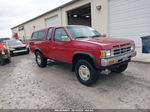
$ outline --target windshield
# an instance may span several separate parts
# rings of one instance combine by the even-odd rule
[[[9,40],[8,42],[7,40],[8,46],[13,46],[22,45],[22,42],[18,40]]]
[[[84,38],[97,37],[101,37],[101,34],[97,31],[94,29],[90,27],[84,26],[74,26],[76,27],[72,26],[71,26],[67,27],[67,28],[71,36],[75,39],[80,38]]]

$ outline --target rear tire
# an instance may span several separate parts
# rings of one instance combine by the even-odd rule
[[[39,67],[43,68],[47,66],[47,58],[44,57],[42,53],[38,52],[35,53],[36,58],[36,62]]]
[[[120,66],[110,70],[111,72],[116,73],[120,73],[124,72],[127,68],[128,67],[128,63],[127,63],[125,64],[124,64]]]
[[[97,70],[94,68],[92,64],[85,60],[79,60],[75,66],[75,71],[77,78],[79,81],[79,82],[83,84],[83,85],[90,86],[94,83],[95,83],[98,78]]]

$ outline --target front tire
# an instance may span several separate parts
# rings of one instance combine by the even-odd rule
[[[124,64],[120,66],[110,70],[111,72],[116,73],[120,73],[124,72],[127,68],[128,67],[128,63],[127,63],[125,64]]]
[[[5,64],[5,60],[4,59],[0,59],[0,66],[6,65]]]
[[[37,52],[36,52],[35,56],[36,54],[36,62],[39,67],[43,68],[47,66],[47,58],[46,58],[41,54],[43,53]]]
[[[85,60],[79,60],[76,65],[75,67],[75,71],[77,78],[79,81],[79,82],[83,84],[83,85],[90,86],[94,83],[95,83],[98,78],[97,70],[94,68],[92,64]]]
[[[11,58],[9,58],[5,60],[7,64],[11,63]]]

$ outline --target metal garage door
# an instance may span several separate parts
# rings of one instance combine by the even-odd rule
[[[54,17],[49,18],[45,20],[46,27],[57,26],[61,25],[59,23],[59,21],[58,16],[54,16]]]
[[[125,38],[134,40],[136,42],[137,46],[141,46],[141,41],[140,37],[143,36],[150,35],[150,0],[109,0],[109,31],[110,37]]]

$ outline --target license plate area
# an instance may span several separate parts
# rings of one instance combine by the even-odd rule
[[[126,61],[130,58],[129,57],[125,57],[118,60],[118,62],[121,62]]]

